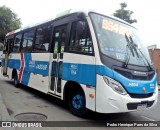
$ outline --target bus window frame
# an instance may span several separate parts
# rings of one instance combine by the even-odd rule
[[[15,34],[14,35],[14,42],[12,43],[13,45],[12,49],[12,53],[20,53],[21,52],[21,48],[23,36],[23,32],[19,32]],[[14,46],[15,44],[16,36],[18,35],[21,34],[21,37],[19,49],[17,52],[13,51]]]
[[[23,53],[32,53],[33,52],[33,48],[35,41],[35,36],[37,29],[38,28],[34,27],[23,31],[23,34],[21,43],[20,52]],[[23,42],[25,33],[31,32],[29,31],[34,31],[33,38],[33,40],[31,50],[27,51],[26,50],[22,50],[23,46]],[[28,44],[27,45],[28,47]]]
[[[5,38],[5,45],[4,45],[5,50],[3,51],[4,54],[6,54],[6,53],[13,53],[13,44],[14,44],[15,34],[12,34],[12,35],[6,36],[6,38]],[[7,49],[6,45],[8,44],[8,41],[9,39],[13,39],[12,43],[10,45],[9,48]],[[6,50],[7,49],[7,50]]]
[[[34,40],[34,41],[32,49],[32,53],[49,53],[50,51],[51,42],[52,34],[52,27],[51,23],[45,23],[40,25],[39,25],[35,27],[36,31],[35,29]],[[51,40],[49,42],[48,51],[36,51],[34,50],[35,46],[36,38],[37,34],[37,30],[42,27],[48,27],[46,26],[50,26],[50,34],[49,38],[50,36],[49,40]]]
[[[70,26],[71,26],[70,28],[70,32],[68,44],[66,49],[65,52],[76,54],[86,55],[91,56],[95,56],[94,48],[93,41],[91,33],[89,26],[89,25],[86,19],[77,19],[79,20],[72,21]],[[78,22],[79,21],[83,21],[87,24],[86,25],[88,28],[90,35],[89,33],[92,43],[92,53],[85,53],[77,51],[73,51],[75,50],[71,51],[69,50],[69,46],[71,38],[71,35],[73,23]]]
[[[68,45],[68,41],[69,37],[68,38],[68,33],[70,33],[70,31],[68,29],[69,23],[64,23],[66,24],[62,24],[57,26],[56,27],[53,23],[51,29],[52,29],[51,32],[52,30],[51,35],[51,40],[50,49],[50,53],[54,53],[54,49],[55,45],[54,40],[55,40],[54,33],[55,29],[61,27],[66,26],[66,31],[65,42],[64,49],[63,53],[65,53],[66,47]],[[62,45],[58,46],[58,52],[60,52],[60,48],[61,46]]]

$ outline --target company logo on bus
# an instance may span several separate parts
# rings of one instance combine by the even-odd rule
[[[155,84],[151,83],[150,86],[151,89],[154,89],[155,88]]]
[[[147,73],[138,71],[134,71],[134,74],[137,74],[147,76]]]
[[[132,86],[136,86],[137,88],[138,84],[139,83],[130,83],[127,85]]]
[[[75,64],[71,64],[71,69],[70,67],[71,71],[71,75],[76,75],[77,73],[78,67],[79,66]]]
[[[146,93],[146,89],[147,88],[143,87],[143,92]]]

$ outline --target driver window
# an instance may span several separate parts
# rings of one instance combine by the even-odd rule
[[[69,51],[83,53],[88,54],[86,53],[90,54],[93,54],[93,44],[91,38],[91,37],[88,26],[87,26],[86,22],[82,21],[78,21],[73,23],[72,24],[71,35],[69,45]]]

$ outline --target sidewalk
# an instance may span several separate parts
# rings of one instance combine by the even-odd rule
[[[0,121],[11,121],[9,114],[5,105],[3,99],[1,95],[1,91],[0,93]],[[1,66],[0,69],[0,79],[2,77],[1,70]]]
[[[0,92],[0,121],[12,121],[12,120],[10,116],[4,103]],[[2,130],[15,130],[15,128],[11,127],[13,128],[7,127],[2,127],[4,128],[0,128]]]
[[[9,115],[6,107],[3,101],[1,94],[0,95],[0,121],[11,121],[11,119]]]

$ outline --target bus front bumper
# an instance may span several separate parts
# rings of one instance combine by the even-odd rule
[[[97,84],[96,93],[96,112],[103,113],[120,113],[134,111],[140,110],[144,110],[148,109],[152,107],[157,103],[158,95],[158,86],[157,86],[155,91],[152,96],[151,96],[147,98],[131,98],[128,94],[126,95],[122,95],[114,91],[111,87],[107,86],[105,82],[99,76],[99,81],[102,81],[100,82],[99,83],[100,87],[99,88]]]

